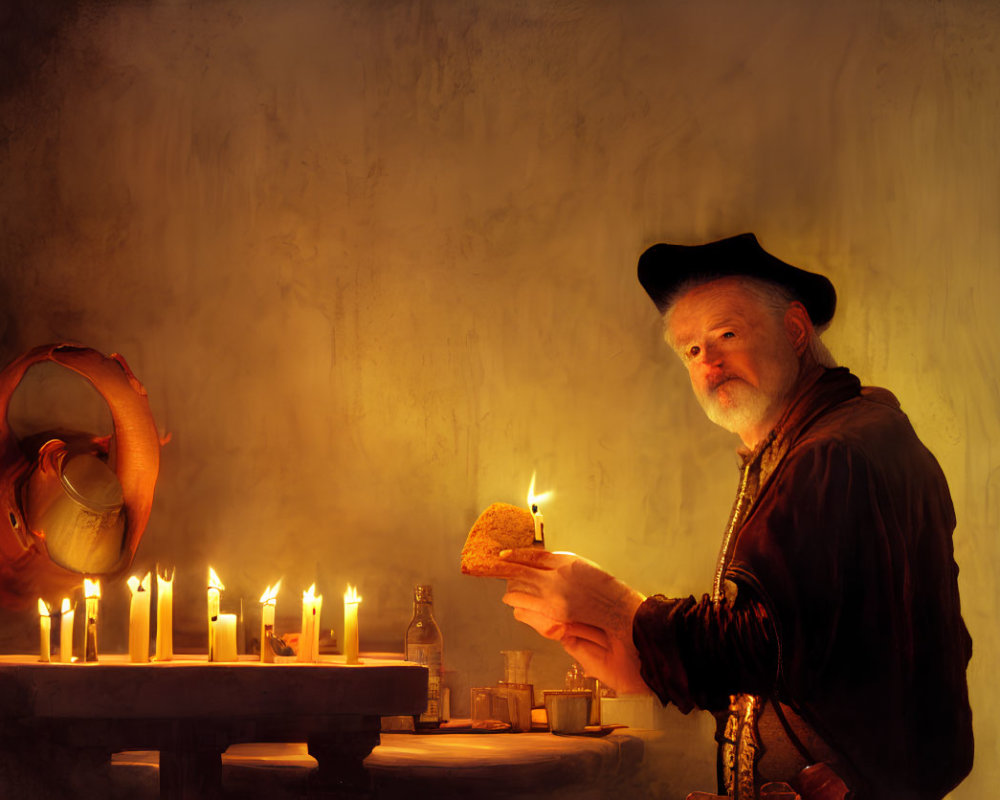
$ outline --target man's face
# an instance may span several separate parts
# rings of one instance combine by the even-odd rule
[[[729,431],[739,434],[747,446],[755,446],[777,422],[797,379],[799,362],[782,319],[736,278],[723,278],[692,289],[677,300],[668,313],[666,338],[687,368],[696,397],[712,421]]]

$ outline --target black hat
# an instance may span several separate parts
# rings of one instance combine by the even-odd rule
[[[733,276],[746,276],[770,282],[784,287],[804,305],[814,325],[820,328],[833,318],[836,304],[836,293],[832,284],[826,277],[791,266],[766,252],[759,244],[753,232],[739,235],[700,245],[690,246],[661,243],[652,245],[640,257],[638,264],[638,279],[662,314],[676,298],[675,293],[682,284],[691,279],[706,281]]]

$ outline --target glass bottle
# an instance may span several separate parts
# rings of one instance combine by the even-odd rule
[[[438,727],[441,722],[441,686],[442,636],[433,614],[433,594],[431,585],[416,585],[414,595],[414,613],[406,632],[405,641],[405,660],[428,667],[428,677],[427,708],[415,721],[419,727]]]

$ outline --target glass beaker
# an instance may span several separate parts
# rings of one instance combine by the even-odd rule
[[[530,650],[503,650],[501,652],[504,657],[505,665],[505,673],[504,682],[511,684],[528,684],[528,672],[530,663],[534,652]]]

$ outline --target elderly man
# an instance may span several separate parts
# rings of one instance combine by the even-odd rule
[[[584,559],[568,554],[516,551],[505,554],[510,568],[506,601],[517,617],[564,646],[587,670],[621,692],[650,691],[686,712],[696,707],[714,712],[718,721],[720,791],[737,798],[756,798],[767,782],[786,782],[804,797],[842,797],[928,800],[941,798],[971,770],[973,744],[965,674],[972,644],[961,616],[952,541],[954,514],[945,478],[931,453],[920,443],[894,396],[884,389],[864,388],[848,370],[834,367],[817,334],[832,320],[837,296],[827,278],[795,268],[766,253],[750,233],[699,246],[654,245],[639,258],[639,280],[664,317],[666,341],[686,366],[696,396],[710,420],[741,437],[743,466],[737,495],[724,536],[711,594],[696,598],[644,597]]]

